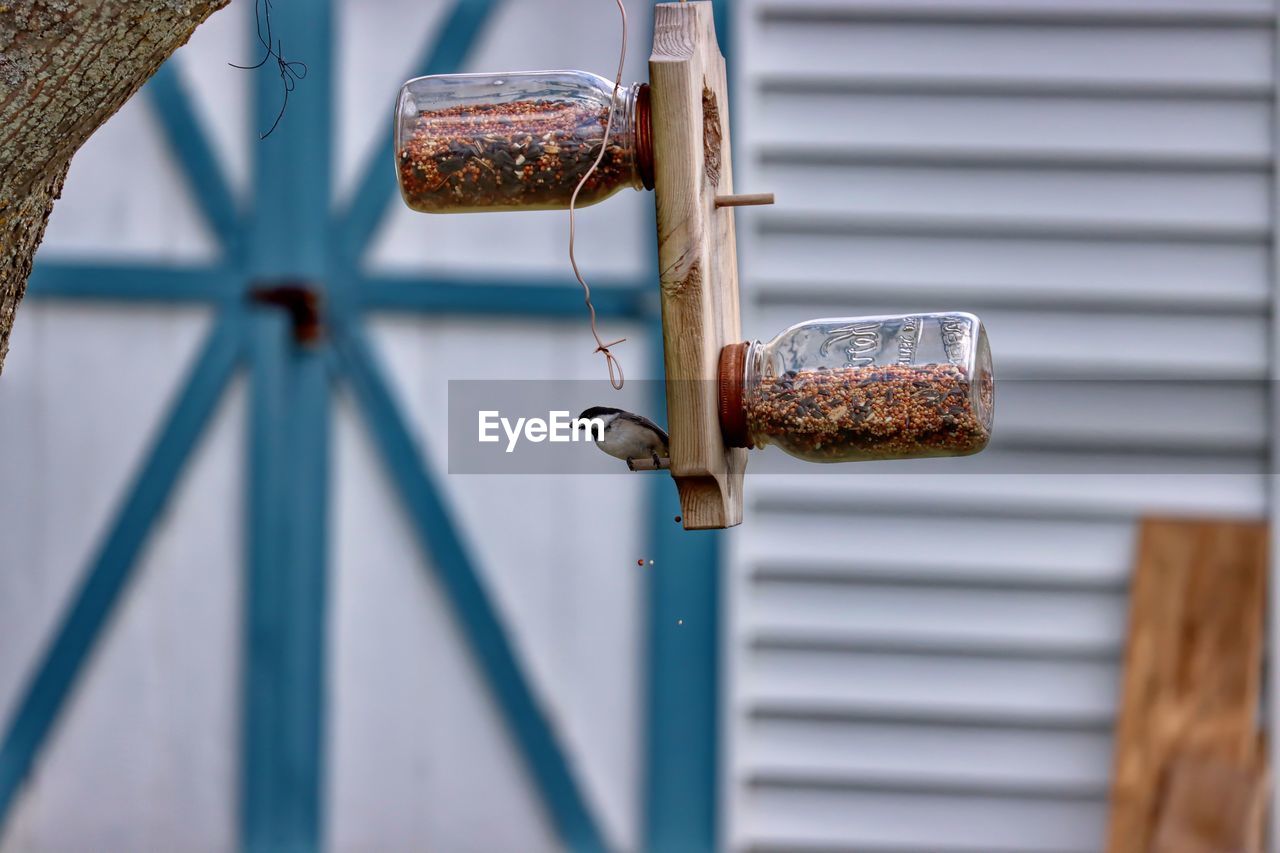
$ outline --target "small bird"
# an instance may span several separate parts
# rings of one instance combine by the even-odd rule
[[[602,438],[596,440],[597,446],[608,455],[627,461],[630,468],[636,459],[652,459],[656,468],[666,467],[669,450],[669,436],[663,429],[645,417],[616,408],[595,406],[582,412],[578,419],[598,419],[604,423]]]

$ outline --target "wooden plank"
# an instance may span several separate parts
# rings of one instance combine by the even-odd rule
[[[1268,528],[1262,523],[1203,521],[1148,520],[1143,523],[1133,581],[1121,712],[1117,728],[1108,850],[1118,853],[1150,850],[1164,790],[1175,757],[1192,755],[1242,768],[1253,767],[1258,749],[1257,713],[1261,686]],[[1166,811],[1166,821],[1177,821]]]
[[[651,110],[667,402],[672,474],[679,491],[685,529],[712,529],[736,525],[742,520],[742,479],[746,463],[746,450],[725,448],[720,431],[716,380],[720,350],[727,344],[741,341],[734,218],[732,207],[716,208],[715,197],[733,195],[726,72],[715,34],[711,2],[665,3],[655,7],[653,52],[650,59]]]
[[[1203,755],[1178,755],[1171,763],[1161,799],[1152,848],[1153,853],[1221,853],[1226,850],[1241,853],[1262,853],[1265,821],[1266,777],[1261,756],[1249,767]]]

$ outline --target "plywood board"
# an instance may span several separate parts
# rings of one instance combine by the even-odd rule
[[[1149,851],[1174,757],[1194,756],[1246,769],[1255,766],[1258,749],[1257,715],[1261,684],[1266,579],[1267,527],[1261,523],[1205,521],[1149,520],[1143,523],[1133,580],[1121,711],[1117,729],[1108,848],[1113,853]]]
[[[1262,853],[1266,792],[1266,776],[1261,758],[1250,767],[1204,755],[1178,755],[1171,762],[1161,794],[1152,847],[1153,853]]]

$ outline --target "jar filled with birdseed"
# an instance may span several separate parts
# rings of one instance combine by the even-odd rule
[[[566,209],[576,188],[600,156],[607,126],[612,118],[605,154],[578,194],[577,206],[593,205],[626,187],[653,189],[653,163],[649,129],[649,86],[641,84],[619,87],[616,98],[612,81],[582,71],[546,71],[501,74],[463,74],[428,76],[410,80],[402,87],[395,116],[395,153],[399,186],[406,205],[419,212],[449,213],[512,210]]]
[[[991,355],[985,330],[978,318],[965,312],[811,320],[788,328],[771,341],[735,344],[725,347],[720,356],[720,418],[727,446],[758,447],[773,444],[791,455],[814,463],[972,455],[989,443],[994,409],[994,384]]]

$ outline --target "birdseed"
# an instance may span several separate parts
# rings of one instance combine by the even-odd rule
[[[774,444],[800,458],[827,462],[963,455],[979,452],[989,441],[991,423],[974,410],[971,385],[965,367],[949,364],[897,365],[789,371],[774,377],[763,377],[746,390],[747,429],[755,445]],[[992,412],[993,386],[985,381],[979,391],[984,413]]]
[[[415,210],[426,212],[508,209],[554,209],[567,207],[573,191],[598,157],[609,115],[609,107],[570,99],[538,99],[427,110],[419,113],[408,140],[397,154],[401,186],[406,203]],[[634,179],[634,152],[620,144],[623,135],[616,120],[605,157],[583,186],[577,202],[581,206],[593,204]]]

